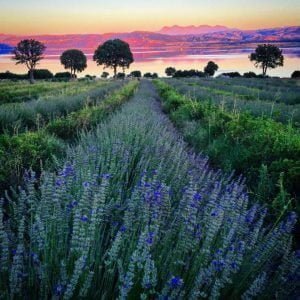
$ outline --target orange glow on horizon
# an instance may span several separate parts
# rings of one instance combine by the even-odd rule
[[[193,10],[192,7],[182,7],[170,9],[169,11],[159,10],[154,7],[144,11],[140,8],[100,9],[72,9],[68,10],[56,9],[38,10],[34,8],[32,10],[23,11],[19,8],[2,8],[0,3],[0,33],[23,35],[50,34],[73,34],[96,33],[123,32],[129,32],[137,30],[152,31],[158,31],[161,27],[166,26],[179,25],[184,26],[205,24],[210,25],[221,24],[232,28],[247,29],[252,29],[299,25],[299,10],[286,7],[283,6],[280,10],[267,9],[261,10],[254,6],[247,8],[247,14],[245,18],[246,10],[237,7],[233,7],[224,11],[224,6],[220,5],[219,9],[209,7],[204,10]]]

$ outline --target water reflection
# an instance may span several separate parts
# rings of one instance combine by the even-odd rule
[[[260,72],[248,59],[249,53],[255,48],[255,44],[239,45],[233,46],[225,45],[221,46],[217,45],[190,45],[186,47],[178,45],[150,48],[145,48],[141,47],[133,48],[133,52],[135,61],[127,72],[128,73],[133,70],[139,70],[143,73],[148,72],[157,72],[160,76],[164,76],[165,67],[172,66],[178,69],[197,69],[202,70],[209,60],[215,61],[220,67],[217,74],[235,71],[242,73],[249,71]],[[273,76],[289,77],[293,71],[300,68],[300,48],[298,44],[292,45],[290,43],[289,47],[281,47],[285,56],[285,62],[284,67],[280,67],[274,70],[270,70],[268,73]],[[46,55],[45,59],[40,62],[39,68],[46,68],[54,73],[64,71],[63,67],[60,63],[58,54],[55,51]],[[21,65],[16,65],[9,55],[0,55],[0,72],[4,72],[8,70],[17,73],[25,73],[25,68]],[[87,74],[94,75],[99,75],[103,72],[103,68],[97,65],[92,60],[93,49],[83,49],[88,57],[88,68],[79,75],[82,76]],[[111,74],[113,72],[108,70]]]

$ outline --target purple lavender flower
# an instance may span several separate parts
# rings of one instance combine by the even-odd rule
[[[54,292],[56,296],[60,296],[62,295],[64,290],[64,286],[60,284],[56,284],[58,285],[55,285],[54,290]]]
[[[123,233],[126,232],[127,229],[125,225],[123,225],[120,227],[120,231]]]
[[[87,188],[91,185],[90,182],[83,182],[83,187],[86,188]]]
[[[180,288],[183,284],[183,279],[178,276],[173,276],[170,281],[169,284],[169,285],[171,289],[175,289]]]
[[[146,241],[148,245],[152,245],[153,243],[154,237],[154,233],[153,232],[149,232],[148,237],[147,236]]]
[[[89,219],[88,218],[86,215],[84,215],[81,217],[81,221],[86,222],[88,222]]]

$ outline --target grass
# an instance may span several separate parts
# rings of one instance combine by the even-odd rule
[[[212,299],[247,299],[253,297],[287,299],[297,296],[297,281],[300,263],[299,254],[291,250],[291,231],[296,220],[293,213],[285,220],[269,226],[265,224],[266,210],[258,205],[250,206],[243,182],[209,169],[206,157],[192,154],[161,111],[156,100],[157,96],[150,82],[142,82],[140,89],[132,100],[94,131],[82,136],[77,146],[69,148],[67,156],[57,173],[45,172],[38,183],[33,172],[26,175],[26,187],[14,195],[0,213],[10,216],[0,223],[1,233],[0,240],[1,250],[0,289],[4,298],[21,298],[25,296],[31,299],[49,298],[68,299],[75,298],[94,299],[99,298],[118,299],[196,299],[208,297]]]

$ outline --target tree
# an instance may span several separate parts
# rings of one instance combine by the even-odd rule
[[[277,46],[269,44],[264,44],[262,45],[258,45],[254,53],[251,53],[249,57],[250,61],[254,61],[254,63],[255,67],[259,67],[262,68],[263,74],[263,76],[265,76],[268,68],[275,68],[279,66],[283,66],[284,62],[284,57],[282,53],[282,49],[281,51]]]
[[[165,69],[165,72],[167,76],[173,76],[175,74],[176,70],[176,69],[172,67],[169,67]]]
[[[130,64],[134,61],[132,53],[129,44],[119,39],[110,40],[106,41],[103,45],[99,45],[99,47],[95,51],[93,58],[93,60],[97,62],[97,65],[104,65],[104,68],[112,68],[114,71],[114,77],[116,77],[117,72],[117,68],[120,67],[124,70],[122,71],[125,72],[125,68],[129,68]]]
[[[136,78],[141,78],[142,76],[141,71],[133,71],[129,74],[133,77]]]
[[[297,70],[292,73],[291,78],[300,78],[300,71],[298,70]]]
[[[35,83],[34,82],[34,71],[36,67],[36,66],[41,59],[43,59],[43,54],[46,48],[44,44],[38,41],[31,39],[26,39],[19,42],[12,52],[14,56],[13,57],[12,59],[17,61],[16,64],[25,64],[29,71],[29,79],[31,84]]]
[[[208,65],[204,68],[204,73],[208,75],[209,76],[213,76],[218,69],[219,68],[217,64],[212,61],[210,61],[206,64]]]
[[[105,78],[105,79],[109,77],[109,73],[108,72],[104,72],[101,74],[101,78]]]
[[[81,50],[75,49],[70,49],[65,51],[64,51],[60,57],[61,64],[64,65],[65,69],[70,69],[71,77],[74,78],[76,77],[76,72],[82,72],[87,66],[87,59],[83,52]]]

